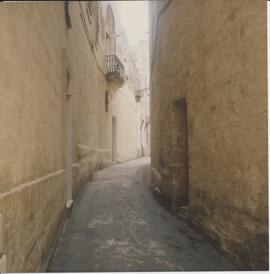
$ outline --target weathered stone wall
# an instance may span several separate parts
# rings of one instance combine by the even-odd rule
[[[181,119],[176,118],[175,106],[180,99],[185,98],[187,103],[188,169],[188,204],[190,221],[205,232],[209,236],[243,269],[266,269],[268,265],[268,217],[267,152],[267,82],[266,1],[262,0],[225,1],[221,0],[180,0],[176,1],[150,1],[151,41],[151,123],[152,182],[153,187],[158,186],[169,199],[172,207],[176,206],[184,191],[182,174],[177,173],[185,165],[181,157],[184,152],[180,145],[184,138],[182,130],[177,138],[176,130],[178,124],[181,128]]]
[[[139,146],[137,138],[139,134],[137,126],[140,111],[137,107],[134,95],[137,80],[135,76],[137,72],[129,51],[127,39],[117,12],[117,6],[111,1],[99,3],[98,13],[99,28],[98,35],[95,34],[94,14],[89,12],[87,2],[70,3],[70,12],[72,27],[68,32],[69,46],[68,52],[71,78],[70,87],[73,103],[73,168],[74,178],[86,178],[92,174],[92,170],[110,164],[112,160],[112,117],[115,116],[117,125],[116,132],[117,139],[116,148],[116,161],[121,162],[138,157],[138,152]],[[106,79],[106,48],[107,10],[109,4],[113,13],[114,24],[116,39],[116,54],[125,66],[127,79],[123,87],[115,90],[111,86]],[[109,91],[109,111],[105,111],[105,92]]]
[[[132,46],[134,56],[136,61],[136,66],[141,77],[140,85],[137,89],[141,90],[141,96],[139,104],[141,116],[140,118],[139,129],[143,133],[138,137],[140,137],[140,141],[142,148],[142,152],[144,156],[150,156],[150,104],[149,81],[149,41],[147,33],[144,37]]]
[[[0,91],[1,98],[0,117],[1,132],[0,139],[1,154],[0,159],[0,213],[3,217],[3,235],[4,245],[2,254],[7,254],[7,268],[9,272],[34,271],[44,270],[58,232],[61,230],[61,222],[65,202],[64,195],[64,157],[65,133],[63,121],[64,117],[64,96],[65,74],[64,68],[65,22],[63,5],[58,3],[27,3],[1,3],[0,12],[0,60],[1,64]]]
[[[116,104],[122,107],[116,109],[117,125],[117,161],[122,162],[128,160],[137,158],[141,154],[138,154],[140,150],[138,139],[140,133],[137,124],[139,123],[138,116],[138,110],[137,105],[135,101],[134,94],[133,92],[129,92],[126,87],[122,87],[115,96]],[[127,125],[134,125],[128,128]],[[129,115],[125,115],[125,113],[129,113]]]
[[[0,237],[0,257],[5,254],[7,258],[7,272],[44,271],[62,228],[66,214],[65,210],[67,197],[66,191],[67,133],[72,130],[72,174],[73,190],[72,194],[74,198],[85,182],[93,175],[94,171],[112,163],[112,116],[117,115],[118,125],[119,160],[123,161],[137,157],[137,118],[139,114],[137,110],[133,91],[131,89],[133,78],[120,90],[111,90],[106,79],[106,14],[107,2],[98,2],[98,10],[99,30],[97,36],[93,30],[96,22],[87,9],[87,2],[70,2],[69,9],[71,28],[67,27],[63,1],[53,3],[3,3],[0,7],[0,59],[1,63],[0,88],[1,101],[0,114],[1,133],[0,138],[0,213],[3,218],[3,251],[1,247],[2,234]],[[105,94],[107,90],[110,94],[109,111],[105,110]],[[71,115],[67,116],[69,99],[72,103]],[[69,117],[72,117],[71,129],[67,128]]]
[[[98,39],[95,40],[96,36],[93,29],[95,17],[89,15],[88,2],[71,2],[69,9],[72,27],[67,31],[68,41],[68,63],[70,74],[70,85],[69,89],[71,93],[72,107],[72,113],[73,167],[73,180],[75,192],[79,189],[81,184],[92,175],[95,170],[111,163],[111,112],[105,112],[105,93],[108,88],[106,79],[105,46],[105,36],[104,32],[105,24],[105,20],[101,11],[101,6],[98,4],[99,12],[99,26]]]

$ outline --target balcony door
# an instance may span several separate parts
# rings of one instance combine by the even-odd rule
[[[112,34],[108,33],[106,33],[106,51],[107,55],[114,55],[115,53],[115,37],[112,37]]]
[[[112,9],[110,5],[107,6],[106,19],[106,45],[107,55],[111,55],[115,54],[116,47],[115,30],[115,23]]]

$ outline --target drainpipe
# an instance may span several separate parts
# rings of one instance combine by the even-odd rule
[[[7,257],[4,253],[3,255],[3,218],[1,214],[0,215],[0,273],[7,272]]]
[[[141,117],[142,121],[141,119],[140,132],[140,139],[141,153],[142,158],[144,155],[143,140],[143,128],[144,120],[142,119],[142,115],[141,113]]]
[[[65,0],[64,4],[65,10],[65,17],[67,29],[68,27],[69,29],[72,28],[71,17],[70,18],[69,7],[69,1]]]
[[[72,193],[72,94],[70,88],[70,83],[71,77],[70,72],[68,68],[68,54],[65,52],[64,58],[65,56],[66,74],[66,83],[65,81],[66,87],[66,129],[66,164],[65,168],[66,172],[65,175],[66,185],[66,202],[67,216],[69,219],[71,211],[73,202]],[[72,27],[69,1],[65,0],[64,2],[64,6],[66,25],[67,29],[69,31]],[[67,43],[68,45],[68,32],[67,30],[66,34]]]
[[[72,95],[69,86],[71,77],[70,76],[69,70],[67,68],[67,84],[66,105],[66,207],[68,211],[68,218],[70,215],[73,202],[72,191]]]

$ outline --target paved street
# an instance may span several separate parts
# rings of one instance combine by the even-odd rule
[[[234,270],[235,268],[229,261],[222,256],[210,245],[185,224],[177,220],[161,207],[153,197],[149,187],[149,159],[144,158],[126,163],[112,166],[96,173],[93,181],[88,183],[76,199],[70,221],[66,225],[65,229],[48,271],[65,272],[82,271],[86,272],[107,271],[166,271],[199,270]]]

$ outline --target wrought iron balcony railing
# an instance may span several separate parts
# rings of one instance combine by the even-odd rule
[[[119,87],[121,87],[124,85],[125,81],[125,70],[124,66],[117,56],[115,55],[107,55],[107,80],[110,81],[111,81]]]

